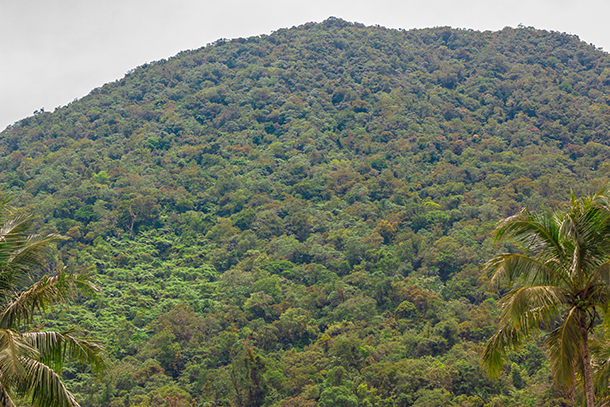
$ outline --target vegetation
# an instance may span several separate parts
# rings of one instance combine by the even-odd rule
[[[8,198],[0,201],[0,400],[3,406],[15,406],[14,397],[21,397],[35,406],[47,407],[62,406],[79,406],[72,394],[67,390],[60,376],[62,367],[69,356],[100,367],[102,362],[99,355],[101,348],[98,344],[75,337],[69,334],[50,331],[27,331],[33,320],[35,311],[44,311],[52,304],[65,303],[78,292],[90,292],[95,289],[88,276],[70,273],[63,269],[52,277],[46,275],[25,289],[37,271],[45,266],[45,255],[50,244],[58,236],[40,236],[31,234],[32,218],[13,214],[7,206]]]
[[[92,333],[102,339],[112,362],[107,376],[99,382],[80,364],[65,367],[62,378],[84,406],[302,406],[325,405],[370,406],[552,406],[573,404],[576,395],[552,385],[552,372],[541,342],[532,340],[512,354],[494,382],[480,368],[480,353],[502,317],[497,293],[485,290],[488,281],[480,266],[498,253],[517,250],[508,242],[494,247],[492,236],[497,220],[516,214],[522,207],[555,209],[569,198],[566,185],[591,193],[609,181],[610,60],[607,54],[573,36],[521,27],[492,33],[440,28],[406,31],[369,27],[329,18],[326,22],[279,30],[268,36],[222,41],[140,67],[67,106],[25,118],[0,135],[0,179],[22,209],[39,215],[37,227],[44,234],[63,234],[71,240],[58,242],[58,266],[92,274],[103,291],[97,300],[82,300],[47,319],[44,329]]]

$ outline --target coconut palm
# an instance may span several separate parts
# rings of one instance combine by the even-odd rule
[[[492,284],[506,287],[510,290],[499,300],[502,308],[498,332],[487,342],[483,356],[483,364],[492,376],[497,376],[501,370],[506,352],[520,346],[524,341],[535,337],[542,331],[546,331],[544,341],[547,348],[553,375],[557,384],[565,388],[571,387],[577,380],[582,381],[588,407],[593,407],[595,398],[589,346],[589,336],[605,311],[610,294],[610,209],[608,196],[605,189],[597,194],[577,199],[572,193],[570,206],[565,211],[532,213],[525,209],[519,213],[500,222],[495,233],[495,241],[509,241],[517,244],[522,252],[502,254],[489,261],[486,265]]]
[[[96,290],[89,276],[69,272],[63,269],[53,276],[45,276],[38,280],[34,280],[35,273],[44,268],[44,262],[52,243],[61,237],[56,235],[39,236],[31,233],[33,217],[15,215],[8,205],[9,199],[0,199],[0,405],[13,406],[15,397],[23,398],[34,406],[65,407],[79,405],[60,379],[61,369],[67,358],[75,358],[80,361],[90,363],[95,370],[103,366],[100,357],[101,347],[93,342],[77,338],[67,333],[49,332],[28,332],[28,328],[36,314],[46,312],[53,305],[66,302],[79,293],[91,293]]]

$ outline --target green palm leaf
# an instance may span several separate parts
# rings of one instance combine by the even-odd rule
[[[75,274],[64,269],[58,271],[57,275],[52,277],[44,276],[41,280],[37,282],[29,289],[20,293],[0,311],[0,327],[5,327],[10,328],[17,327],[23,323],[29,323],[34,315],[36,311],[46,312],[48,308],[54,304],[67,302],[79,293],[90,294],[96,293],[97,289],[91,281],[90,276],[83,274]]]
[[[21,357],[25,355],[32,357],[36,357],[39,355],[37,350],[22,341],[20,335],[10,330],[0,329],[0,371],[2,372],[2,376],[10,380],[24,376],[25,370],[21,363]]]
[[[562,324],[550,333],[545,342],[549,350],[552,372],[556,382],[564,388],[568,388],[573,384],[578,362],[582,359],[582,354],[580,349],[580,345],[582,338],[580,331],[580,326],[577,308],[572,308],[568,312],[564,319]]]
[[[495,257],[485,265],[491,284],[499,286],[517,282],[521,284],[546,284],[560,280],[567,284],[569,281],[565,276],[557,272],[554,262],[550,261],[544,263],[536,259],[521,254],[507,253]]]
[[[56,371],[60,372],[66,359],[73,359],[91,365],[96,371],[100,371],[105,367],[104,362],[100,355],[103,350],[102,346],[95,342],[77,338],[66,333],[59,333],[51,331],[43,332],[31,332],[21,335],[22,341],[40,353],[40,359],[43,363],[53,366]]]
[[[31,399],[34,406],[41,407],[77,407],[79,406],[74,397],[67,389],[63,383],[60,376],[52,369],[48,366],[34,359],[22,358],[22,362],[27,370],[27,379],[20,386]]]
[[[558,316],[559,310],[565,301],[565,295],[561,288],[554,286],[535,286],[531,287],[518,287],[507,294],[502,300],[503,310],[501,320],[511,324],[515,327],[525,331],[528,336],[533,335],[532,328],[537,334],[540,326],[550,327],[552,319]]]
[[[502,308],[499,330],[487,343],[485,347],[482,362],[491,377],[497,377],[502,369],[505,355],[507,351],[514,350],[521,346],[524,341],[538,335],[540,326],[550,326],[552,320],[557,314],[557,310],[565,300],[562,291],[556,287],[550,286],[538,286],[534,287],[520,287],[513,290],[504,297],[501,302]]]

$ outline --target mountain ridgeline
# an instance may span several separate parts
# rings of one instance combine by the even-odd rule
[[[610,171],[610,56],[574,36],[522,27],[493,32],[437,28],[406,31],[364,26],[333,18],[261,36],[218,41],[203,48],[144,65],[67,106],[25,118],[0,134],[0,181],[15,205],[37,214],[41,230],[68,236],[51,262],[94,273],[101,295],[52,315],[50,326],[94,334],[107,348],[111,371],[99,381],[78,364],[64,370],[64,377],[83,406],[354,406],[567,406],[580,396],[555,390],[542,346],[532,343],[513,355],[498,381],[492,381],[480,370],[480,349],[497,327],[497,293],[487,290],[481,264],[506,247],[492,245],[491,234],[497,221],[524,208],[558,208],[575,191],[595,191],[607,182]]]

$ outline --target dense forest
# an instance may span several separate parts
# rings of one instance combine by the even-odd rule
[[[594,192],[607,183],[610,172],[610,56],[574,36],[520,26],[493,33],[440,28],[407,31],[365,26],[333,18],[256,37],[225,40],[138,67],[122,79],[93,90],[89,95],[53,112],[36,112],[0,133],[0,182],[16,207],[37,214],[38,231],[66,235],[48,266],[94,273],[99,295],[56,310],[38,327],[66,330],[98,339],[106,348],[109,368],[102,377],[75,363],[64,370],[64,378],[83,406],[322,406],[368,407],[447,406],[571,406],[579,400],[580,392],[555,389],[543,346],[530,342],[511,356],[498,380],[491,380],[480,367],[482,346],[497,328],[499,294],[489,288],[481,266],[496,253],[515,248],[491,243],[496,222],[525,208],[559,208],[574,192]]]

